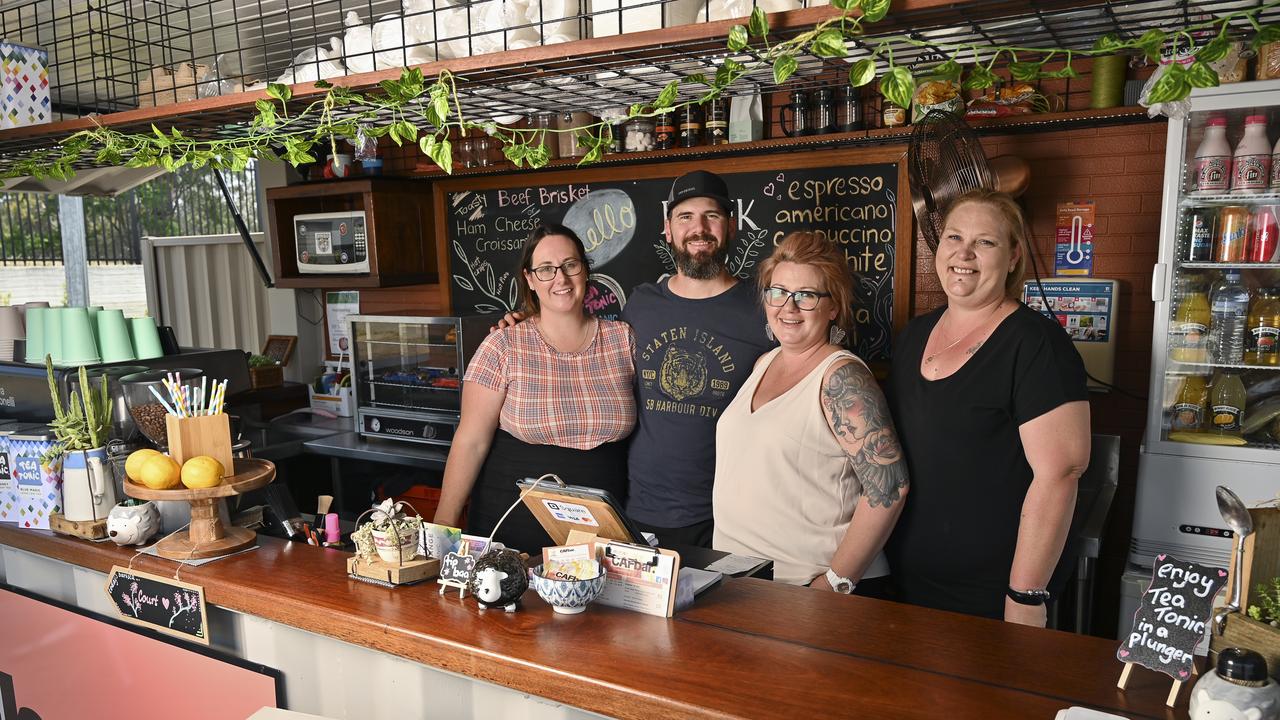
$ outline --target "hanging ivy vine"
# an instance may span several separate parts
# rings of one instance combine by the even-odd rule
[[[256,101],[254,118],[241,134],[219,139],[194,138],[175,127],[164,129],[152,125],[150,133],[123,132],[103,125],[73,134],[54,148],[37,151],[10,165],[4,176],[70,179],[81,156],[91,154],[96,165],[174,169],[185,166],[243,170],[251,160],[282,160],[295,166],[317,161],[325,148],[337,155],[339,140],[385,136],[397,145],[414,144],[446,173],[452,173],[452,137],[480,129],[500,142],[504,156],[517,167],[541,168],[549,161],[546,133],[573,133],[576,143],[586,150],[578,165],[596,163],[613,142],[612,125],[606,120],[570,129],[548,130],[512,127],[469,115],[458,91],[459,78],[445,69],[429,84],[419,67],[404,69],[398,79],[381,81],[376,91],[359,92],[321,80],[315,86],[325,92],[299,108],[288,85],[268,84],[265,98]],[[914,73],[894,60],[894,44],[943,50],[948,57],[926,74],[960,82],[965,89],[985,89],[997,83],[996,66],[1003,61],[1013,79],[1029,83],[1043,78],[1078,78],[1073,64],[1078,58],[1129,52],[1157,61],[1163,53],[1196,48],[1194,62],[1171,64],[1148,91],[1149,105],[1183,99],[1195,88],[1217,87],[1220,78],[1209,65],[1230,52],[1233,25],[1249,23],[1252,50],[1280,39],[1280,25],[1263,25],[1258,17],[1280,3],[1276,0],[1171,32],[1153,29],[1127,39],[1112,35],[1103,36],[1088,50],[1002,46],[977,43],[929,43],[904,35],[866,38],[866,29],[886,18],[891,0],[831,0],[840,13],[787,40],[770,43],[768,16],[757,7],[744,25],[734,25],[727,36],[727,51],[749,60],[724,58],[713,75],[693,74],[667,84],[655,99],[630,106],[629,117],[650,117],[721,97],[748,73],[771,67],[774,84],[782,85],[797,71],[802,54],[834,60],[848,56],[848,41],[857,40],[870,55],[850,64],[847,81],[854,87],[867,86],[878,78],[877,91],[888,101],[909,108],[915,88]]]

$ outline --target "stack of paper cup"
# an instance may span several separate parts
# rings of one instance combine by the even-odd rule
[[[15,341],[25,339],[25,333],[19,307],[15,306],[0,306],[0,361],[12,361]]]
[[[69,366],[96,364],[99,360],[99,354],[91,323],[88,309],[81,307],[63,308],[61,312],[62,344],[62,364]]]
[[[44,364],[44,355],[50,356],[54,365],[61,365],[63,360],[63,343],[61,315],[67,308],[48,308],[43,316],[44,322],[44,353],[37,362]]]
[[[157,326],[153,318],[149,317],[134,318],[129,321],[132,333],[133,347],[136,353],[136,359],[140,360],[161,357],[163,353]]]
[[[30,364],[43,364],[46,351],[46,345],[44,341],[45,323],[44,316],[49,312],[49,308],[41,306],[32,306],[27,309],[26,316],[26,324],[27,332],[25,356],[25,361]]]
[[[127,324],[122,311],[118,309],[104,309],[97,312],[97,337],[102,363],[111,363],[136,360]]]

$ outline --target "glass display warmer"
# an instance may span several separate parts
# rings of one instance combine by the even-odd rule
[[[357,430],[362,436],[388,438],[446,446],[450,444],[459,422],[461,403],[461,386],[467,362],[499,317],[492,315],[465,317],[423,317],[405,313],[353,315],[348,318],[348,330],[352,345]]]

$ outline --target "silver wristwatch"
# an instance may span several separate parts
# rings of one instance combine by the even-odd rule
[[[831,569],[828,569],[824,575],[828,583],[835,592],[848,595],[852,593],[856,586],[856,583],[848,578],[841,576]]]

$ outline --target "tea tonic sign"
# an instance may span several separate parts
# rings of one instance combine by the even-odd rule
[[[1171,556],[1163,554],[1156,557],[1151,582],[1144,593],[1141,604],[1135,615],[1133,626],[1117,653],[1117,658],[1124,663],[1137,663],[1147,668],[1164,673],[1181,682],[1188,680],[1193,670],[1194,650],[1204,637],[1212,616],[1212,605],[1215,596],[1225,583],[1227,576],[1226,570],[1177,560]]]

